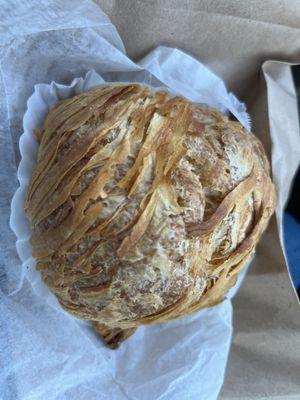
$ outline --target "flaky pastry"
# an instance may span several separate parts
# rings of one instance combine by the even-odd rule
[[[275,192],[270,177],[269,165],[263,147],[258,139],[244,129],[240,123],[231,121],[219,112],[204,105],[194,104],[181,97],[173,97],[163,92],[153,92],[148,88],[133,84],[112,84],[103,86],[58,103],[50,110],[39,136],[40,143],[37,164],[29,186],[25,207],[32,228],[31,245],[37,268],[46,284],[55,295],[63,308],[78,318],[90,320],[109,346],[115,348],[141,325],[168,321],[221,302],[229,288],[235,284],[238,274],[249,259],[274,210]]]

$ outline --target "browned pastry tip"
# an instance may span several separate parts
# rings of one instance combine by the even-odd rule
[[[236,281],[237,276],[249,259],[274,210],[275,204],[275,190],[270,178],[270,168],[263,147],[257,138],[242,127],[240,123],[231,121],[219,112],[204,105],[194,104],[183,98],[175,97],[134,84],[114,84],[100,87],[58,103],[50,111],[38,138],[40,142],[37,164],[31,179],[24,208],[32,226],[31,247],[43,280],[57,297],[63,308],[77,317],[93,321],[94,328],[111,348],[116,348],[141,325],[167,321],[219,303]]]
[[[99,333],[100,335],[103,339],[106,345],[112,349],[117,349],[121,344],[124,340],[125,340],[135,332],[137,328],[131,328],[123,330],[118,328],[110,329],[99,323],[99,322],[95,321],[93,324],[93,329],[94,327],[95,332]]]

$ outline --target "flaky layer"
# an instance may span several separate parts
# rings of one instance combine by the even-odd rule
[[[134,85],[108,85],[60,102],[49,113],[42,132],[37,165],[31,180],[25,206],[33,231],[31,239],[32,250],[43,279],[66,310],[80,318],[89,319],[95,322],[95,328],[111,340],[112,332],[125,339],[138,325],[169,320],[221,302],[227,290],[235,283],[237,275],[251,255],[274,209],[275,198],[273,185],[270,179],[268,162],[261,144],[255,136],[246,132],[239,123],[230,121],[217,111],[162,92],[154,93],[149,89]]]

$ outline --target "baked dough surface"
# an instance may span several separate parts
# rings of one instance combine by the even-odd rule
[[[236,281],[237,276],[251,255],[274,210],[275,192],[270,177],[269,165],[263,147],[257,138],[244,130],[240,123],[231,121],[219,112],[206,106],[193,104],[185,99],[161,92],[153,93],[150,89],[134,84],[115,84],[101,87],[60,102],[50,110],[41,133],[37,164],[30,183],[25,206],[32,228],[31,247],[43,280],[56,296],[64,309],[77,317],[93,321],[94,327],[111,347],[115,347],[140,325],[167,321],[219,303]]]

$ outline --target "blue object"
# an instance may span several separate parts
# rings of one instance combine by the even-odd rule
[[[284,231],[284,239],[287,257],[291,276],[299,297],[300,299],[300,169],[298,169],[294,182],[290,197],[288,202],[284,216],[283,225]]]
[[[300,223],[293,215],[285,211],[283,225],[284,223],[284,235],[285,247],[291,276],[294,284],[298,293],[300,299]]]

